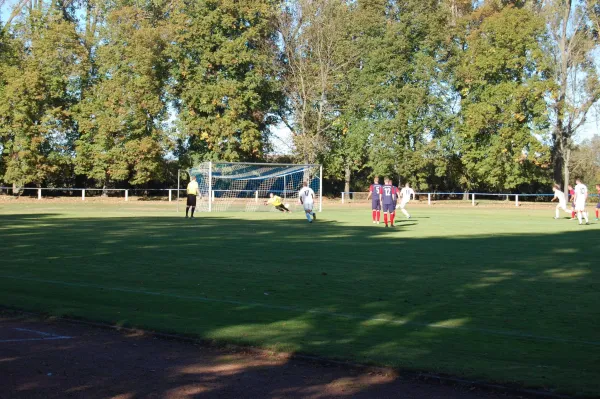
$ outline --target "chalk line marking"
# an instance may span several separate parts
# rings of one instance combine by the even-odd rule
[[[13,328],[13,330],[21,332],[27,332],[43,336],[39,338],[32,338],[10,339],[0,340],[0,343],[23,342],[37,341],[60,340],[72,339],[74,337],[67,336],[57,335],[36,330],[21,328]]]
[[[255,302],[248,302],[226,299],[218,299],[203,297],[133,289],[117,287],[109,287],[96,284],[69,282],[20,276],[0,275],[1,278],[35,282],[81,288],[93,288],[107,291],[128,293],[196,301],[210,303],[219,303],[246,306],[252,306],[265,309],[280,310],[321,315],[367,322],[379,322],[397,325],[403,325],[439,329],[476,332],[487,334],[509,337],[542,341],[576,344],[594,346],[600,346],[600,341],[589,341],[550,336],[544,336],[516,331],[474,327],[444,325],[437,323],[429,323],[400,319],[372,317],[365,315],[334,312],[281,305],[273,305]]]

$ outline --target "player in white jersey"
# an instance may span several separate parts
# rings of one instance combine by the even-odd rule
[[[560,186],[556,185],[553,186],[554,196],[552,200],[553,201],[558,199],[558,203],[555,209],[555,218],[553,219],[559,219],[559,211],[561,208],[565,212],[571,215],[571,211],[567,209],[567,204],[565,194],[560,190]]]
[[[588,191],[587,186],[582,183],[580,179],[576,179],[575,194],[575,208],[580,226],[582,223],[582,215],[584,219],[585,217],[586,224],[589,224],[588,214],[585,209],[586,205],[586,201],[588,196]]]
[[[299,201],[303,206],[305,211],[306,217],[309,223],[312,223],[313,219],[316,220],[316,213],[313,212],[315,194],[313,190],[308,186],[308,182],[304,180],[303,184],[303,188],[299,192]]]
[[[411,218],[410,214],[406,211],[405,207],[409,202],[411,198],[411,194],[414,201],[415,197],[415,193],[414,190],[410,187],[408,182],[404,185],[406,186],[401,189],[400,194],[401,201],[397,208],[400,208],[402,213],[409,219]]]

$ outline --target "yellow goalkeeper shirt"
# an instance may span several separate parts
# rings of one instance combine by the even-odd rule
[[[275,195],[266,202],[275,206],[279,206],[282,204],[282,200],[281,197]]]
[[[187,194],[190,195],[197,195],[198,193],[198,183],[195,181],[191,181],[187,186]]]

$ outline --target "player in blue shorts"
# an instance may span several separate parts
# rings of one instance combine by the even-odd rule
[[[382,192],[380,196],[383,210],[384,214],[384,219],[385,227],[388,227],[388,214],[391,222],[391,227],[394,227],[394,223],[396,202],[398,197],[398,191],[396,187],[392,185],[392,183],[390,179],[386,177],[384,180],[384,185],[382,188]]]
[[[379,177],[375,177],[374,182],[369,189],[369,193],[367,199],[371,198],[372,202],[372,220],[374,224],[377,223],[378,225],[380,221],[381,209],[381,198],[382,186],[379,182]]]

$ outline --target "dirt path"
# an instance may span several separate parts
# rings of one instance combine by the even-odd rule
[[[184,342],[156,338],[141,333],[123,332],[60,321],[45,321],[0,315],[0,398],[45,398],[118,398],[122,399],[143,398],[395,398],[494,399],[519,397],[461,386],[425,382],[390,374],[351,369],[343,366],[329,366],[318,363],[264,354],[234,352],[223,349],[208,348]]]

